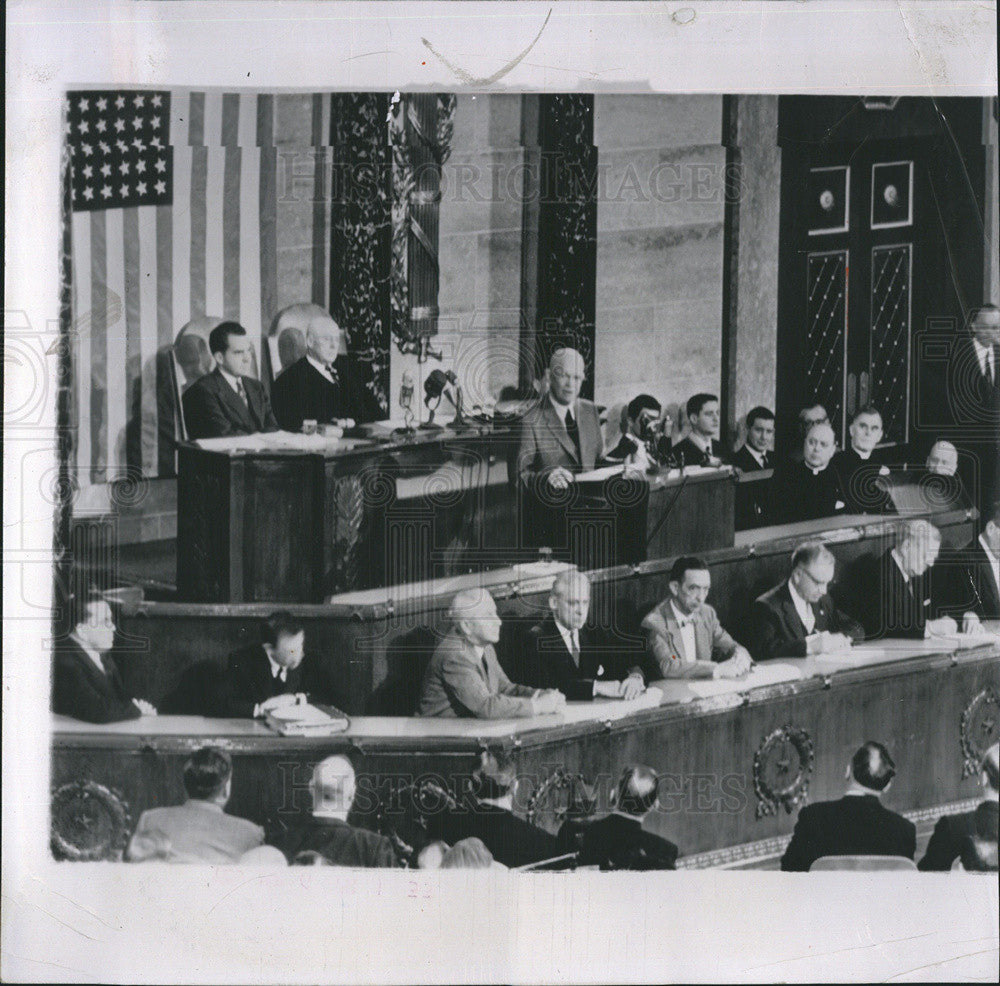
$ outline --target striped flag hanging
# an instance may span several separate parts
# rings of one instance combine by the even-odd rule
[[[328,143],[330,96],[183,91],[87,90],[67,93],[66,126],[72,164],[73,323],[77,347],[75,393],[77,474],[82,482],[99,483],[126,477],[171,475],[174,468],[175,407],[168,370],[170,350],[181,328],[194,317],[209,315],[240,321],[254,339],[259,359],[264,332],[281,304],[306,298],[279,299],[277,277],[275,102],[284,99],[312,102],[313,146]],[[312,300],[324,299],[325,261],[314,258]],[[317,225],[330,206],[322,201],[313,210]],[[317,243],[325,243],[326,230],[316,229]]]

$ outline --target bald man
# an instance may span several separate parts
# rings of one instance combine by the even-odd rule
[[[370,399],[359,385],[346,355],[341,355],[342,333],[336,321],[320,306],[313,304],[294,304],[277,315],[274,333],[300,332],[305,341],[306,353],[278,376],[272,387],[272,402],[277,419],[283,429],[300,432],[304,420],[313,420],[322,425],[349,419],[358,421],[371,419]]]
[[[440,642],[427,667],[416,715],[431,717],[472,717],[490,719],[527,717],[560,711],[566,702],[561,692],[535,688],[511,682],[500,666],[494,648],[500,637],[501,622],[492,596],[485,590],[476,588],[457,593],[449,609],[451,630]]]
[[[570,700],[587,701],[598,697],[631,699],[644,692],[645,680],[638,660],[629,663],[621,654],[620,643],[616,648],[615,641],[602,639],[596,628],[587,625],[590,603],[590,584],[586,574],[567,570],[555,578],[548,600],[550,613],[528,632],[525,650],[528,661],[527,683],[537,686],[557,689]]]
[[[847,498],[836,470],[831,464],[836,450],[836,439],[831,425],[821,422],[810,426],[804,438],[802,461],[784,463],[780,469],[776,469],[774,479],[774,507],[777,522],[789,523],[843,514],[846,510]]]
[[[937,440],[930,449],[926,462],[926,468],[931,473],[943,476],[955,476],[958,466],[958,455],[956,447],[950,442],[945,440]]]
[[[336,755],[325,759],[314,768],[310,786],[312,801],[312,815],[308,823],[291,831],[281,842],[280,847],[290,861],[302,852],[318,852],[332,865],[371,868],[376,867],[387,868],[401,866],[389,839],[369,830],[349,825],[347,819],[352,806],[356,789],[355,771],[346,756]]]

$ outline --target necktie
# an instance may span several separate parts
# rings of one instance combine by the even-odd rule
[[[273,676],[276,681],[287,682],[287,668],[281,667],[274,671]]]
[[[334,363],[330,363],[325,365],[326,371],[334,383],[338,383],[338,378],[336,369]]]
[[[576,454],[577,460],[581,465],[583,464],[579,429],[573,416],[572,411],[568,409],[565,418],[565,424],[567,432],[574,446]]]
[[[487,681],[489,681],[489,666],[484,652],[481,661],[484,675]]]
[[[571,633],[571,656],[577,668],[579,668],[580,662],[580,652],[578,640],[578,632],[574,630]]]
[[[995,354],[993,347],[986,352],[986,372],[985,376],[990,387],[994,387],[996,380],[996,369],[994,359]]]
[[[248,398],[241,378],[237,377],[236,382],[236,392],[244,404],[249,408]]]
[[[767,453],[765,451],[761,456],[762,469],[767,469],[769,466]]]

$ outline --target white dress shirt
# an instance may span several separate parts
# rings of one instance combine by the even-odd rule
[[[682,664],[694,663],[697,659],[695,632],[692,617],[681,613],[672,599],[671,608],[675,619],[679,625],[682,642],[684,646],[684,653],[681,659]]]
[[[563,425],[566,426],[566,413],[573,409],[568,405],[561,404],[553,399],[550,394],[549,398],[550,403]],[[574,420],[578,423],[578,416],[574,413]]]
[[[88,657],[96,666],[102,674],[106,675],[107,671],[103,663],[101,653],[89,645],[75,633],[71,633],[71,639],[76,642]]]
[[[789,580],[788,584],[791,597],[796,610],[807,632],[807,636],[813,634],[815,627],[815,615],[810,604],[801,597],[796,590],[793,583]]]
[[[995,381],[997,368],[993,364],[993,346],[983,346],[974,336],[972,340],[981,373],[987,377],[991,376]]]
[[[331,373],[327,366],[321,363],[310,354],[308,352],[306,355],[307,360],[311,366],[319,372],[329,382],[334,384],[338,382]]]
[[[575,662],[579,669],[579,662],[580,652],[578,631],[569,629],[563,626],[559,620],[555,618],[555,622],[568,652],[575,658]]]
[[[754,448],[749,443],[745,443],[745,448],[761,468],[765,468],[764,461],[764,453],[760,452]]]
[[[233,375],[220,366],[220,372],[222,376],[238,396],[241,396],[241,389],[243,389],[243,395],[245,399],[245,390],[239,377]]]
[[[270,655],[266,652],[271,669],[272,678],[279,679],[283,682],[287,682],[287,676],[288,668],[279,664],[272,659]]]

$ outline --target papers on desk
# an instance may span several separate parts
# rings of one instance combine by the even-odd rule
[[[982,646],[995,645],[1000,642],[1000,633],[994,633],[984,630],[983,632],[971,633],[962,633],[946,636],[934,636],[929,639],[938,641],[944,646],[954,647],[958,649],[967,649]]]
[[[824,653],[814,655],[816,662],[827,662],[852,666],[859,666],[877,661],[885,657],[887,650],[883,647],[860,645],[834,652]]]
[[[663,694],[658,687],[647,687],[642,694],[631,700],[598,698],[591,701],[568,703],[560,713],[564,722],[573,723],[592,721],[610,721],[620,719],[645,709],[656,708],[662,703]]]
[[[613,476],[621,474],[624,470],[624,464],[621,463],[582,472],[574,475],[574,481],[578,482],[602,482]]]
[[[196,444],[205,451],[229,452],[244,451],[263,452],[284,449],[300,451],[324,451],[337,448],[342,430],[333,426],[325,426],[327,431],[326,435],[316,434],[310,435],[285,431],[281,431],[248,435],[198,439]]]
[[[348,717],[338,709],[331,706],[323,706],[304,703],[277,708],[266,713],[265,720],[270,729],[284,736],[319,736],[332,735],[346,731],[350,724]]]
[[[754,688],[791,681],[800,680],[802,676],[800,669],[789,664],[771,662],[761,665],[755,665],[744,679],[692,679],[680,681],[667,681],[666,686],[675,684],[684,685],[695,698],[708,698],[744,692]]]

